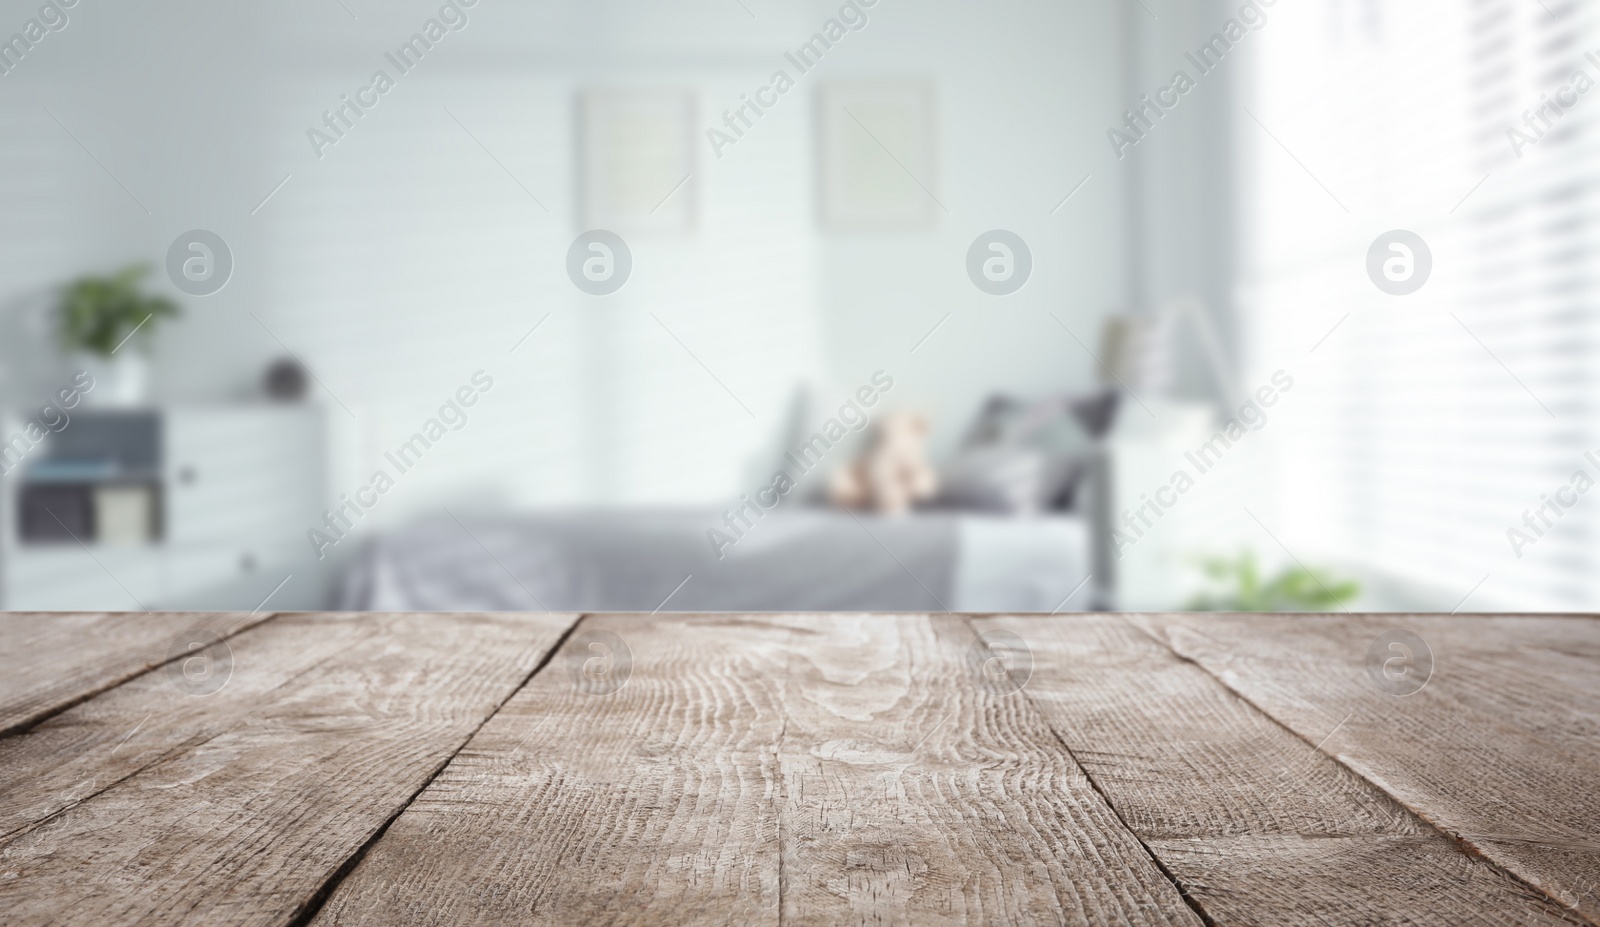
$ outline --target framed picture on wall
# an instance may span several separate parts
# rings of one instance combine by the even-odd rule
[[[935,224],[940,213],[936,95],[931,81],[907,79],[833,82],[823,86],[818,93],[819,201],[822,223],[830,228],[871,230],[927,228]]]
[[[697,184],[695,180],[695,96],[689,91],[644,89],[596,88],[579,94],[579,152],[580,226],[584,229],[606,229],[621,232],[688,232],[694,227],[697,214]]]

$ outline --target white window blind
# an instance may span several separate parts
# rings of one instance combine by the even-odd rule
[[[1583,454],[1600,446],[1596,407],[1597,334],[1594,266],[1600,75],[1600,32],[1594,7],[1558,0],[1316,0],[1277,8],[1241,79],[1240,160],[1244,232],[1241,303],[1254,362],[1296,370],[1294,408],[1282,412],[1280,490],[1289,547],[1360,564],[1403,581],[1427,607],[1476,609],[1593,607],[1600,597],[1596,536],[1600,523],[1600,485],[1581,496],[1541,536],[1522,521],[1582,470],[1600,481],[1600,468]],[[1432,275],[1420,292],[1404,297],[1386,296],[1366,277],[1366,251],[1376,237],[1393,228],[1421,235],[1433,253]],[[1527,128],[1523,113],[1557,97],[1579,70],[1594,82],[1537,142],[1516,153],[1507,131]],[[1506,531],[1514,526],[1533,539],[1516,553]]]

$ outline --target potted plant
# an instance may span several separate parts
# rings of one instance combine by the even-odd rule
[[[1200,566],[1217,589],[1197,596],[1188,603],[1187,609],[1193,611],[1260,612],[1329,611],[1355,598],[1360,592],[1360,585],[1352,580],[1334,578],[1321,570],[1298,565],[1283,570],[1270,579],[1263,577],[1253,552],[1246,550],[1237,558],[1211,557],[1201,560]]]
[[[147,373],[143,351],[147,348],[150,334],[163,319],[179,316],[179,308],[171,299],[141,292],[139,283],[150,270],[148,265],[131,265],[108,276],[84,276],[64,288],[58,310],[59,331],[62,345],[93,378],[97,388],[84,398],[103,405],[136,405],[145,399]]]

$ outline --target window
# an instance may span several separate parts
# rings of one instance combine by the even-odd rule
[[[1600,348],[1595,319],[1596,124],[1600,119],[1600,33],[1594,8],[1560,0],[1320,0],[1276,7],[1241,83],[1240,158],[1243,229],[1240,301],[1250,355],[1259,363],[1295,370],[1297,410],[1281,412],[1279,502],[1290,548],[1363,566],[1405,582],[1420,607],[1468,609],[1593,607],[1600,597],[1595,538],[1600,522],[1600,484],[1590,491],[1577,472],[1600,482],[1596,405]],[[1409,297],[1386,295],[1367,277],[1366,254],[1379,235],[1394,228],[1416,232],[1432,252],[1428,283]],[[1547,101],[1571,102],[1533,117],[1531,130],[1524,115]]]

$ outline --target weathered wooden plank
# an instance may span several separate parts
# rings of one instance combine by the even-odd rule
[[[1362,615],[1358,616],[1163,616],[1145,620],[1183,656],[1198,663],[1257,706],[1313,742],[1326,738],[1324,750],[1435,824],[1552,897],[1600,923],[1600,758],[1600,620],[1569,618]],[[1395,628],[1418,636],[1428,649],[1391,649],[1379,636]],[[1433,669],[1422,685],[1429,654]]]
[[[268,613],[25,613],[0,613],[0,736],[12,733],[185,653],[191,643],[209,644],[272,617]]]
[[[796,627],[783,701],[788,720],[782,747],[785,924],[1200,924],[1179,893],[1101,799],[1004,668],[1007,654],[976,651],[977,637],[962,619],[912,615],[838,615],[788,620]]]
[[[1376,835],[1347,837],[1285,836],[1152,840],[1149,845],[1168,868],[1180,874],[1188,892],[1218,925],[1437,925],[1441,927],[1515,927],[1584,923],[1526,884],[1437,838]]]
[[[182,659],[147,672],[0,742],[0,840],[106,789],[171,755],[246,723],[266,730],[259,714],[279,689],[334,655],[386,631],[382,621],[311,619],[287,616],[278,624],[259,624],[233,637],[190,652],[184,645]],[[236,667],[234,653],[245,655]]]
[[[1428,828],[1361,779],[1234,695],[1199,667],[1181,661],[1166,647],[1119,616],[1096,615],[1072,619],[1000,618],[975,621],[980,634],[1002,629],[1018,635],[1030,649],[1035,670],[1025,690],[1095,782],[1111,797],[1120,817],[1143,838],[1302,834],[1306,835],[1417,834]]]
[[[779,690],[789,630],[769,621],[728,617],[587,616],[554,661],[500,711],[376,843],[329,899],[314,923],[327,925],[600,924],[761,924],[778,922],[778,777],[776,750],[784,725]]]
[[[1013,631],[1030,645],[1034,672],[1019,695],[1020,670],[996,672],[961,620],[905,616],[599,618],[586,626],[625,637],[636,657],[630,684],[607,695],[624,674],[615,641],[577,636],[462,752],[357,864],[318,915],[321,923],[1093,923],[1196,922],[1134,834],[1215,923],[1554,923],[1577,918],[1525,883],[1590,916],[1599,891],[1592,811],[1600,722],[1600,622],[1525,618],[1170,618],[1130,621],[1114,617],[975,620],[979,632]],[[231,637],[232,677],[215,692],[215,650],[202,650],[117,686],[0,740],[0,917],[5,923],[156,922],[285,923],[316,907],[325,887],[531,670],[563,621],[510,616],[369,616],[284,616]],[[1385,694],[1366,674],[1366,644],[1389,626],[1407,627],[1431,645],[1436,671],[1420,693]],[[1400,802],[1488,854],[1466,853]]]
[[[62,715],[41,732],[39,743],[67,747],[78,734],[57,730],[114,724],[119,737],[130,718],[149,714],[156,761],[0,842],[0,908],[8,925],[137,923],[284,924],[307,906],[334,875],[424,784],[526,678],[575,618],[571,616],[507,615],[289,615],[231,641],[232,677],[220,692],[197,698],[154,677]],[[263,665],[295,647],[305,650],[289,672]],[[111,734],[86,735],[101,746]],[[195,701],[207,703],[207,713],[193,713]],[[236,685],[242,698],[222,695]],[[60,764],[44,775],[61,775]]]
[[[1315,923],[1329,925],[1387,923],[1570,923],[1560,907],[1483,859],[1468,854],[1374,786],[1317,749],[1314,743],[1337,733],[1338,717],[1304,740],[1245,702],[1208,674],[1120,616],[1088,616],[1072,619],[1008,618],[977,621],[979,632],[1010,631],[1028,644],[1035,669],[1025,689],[1113,807],[1215,923]]]

